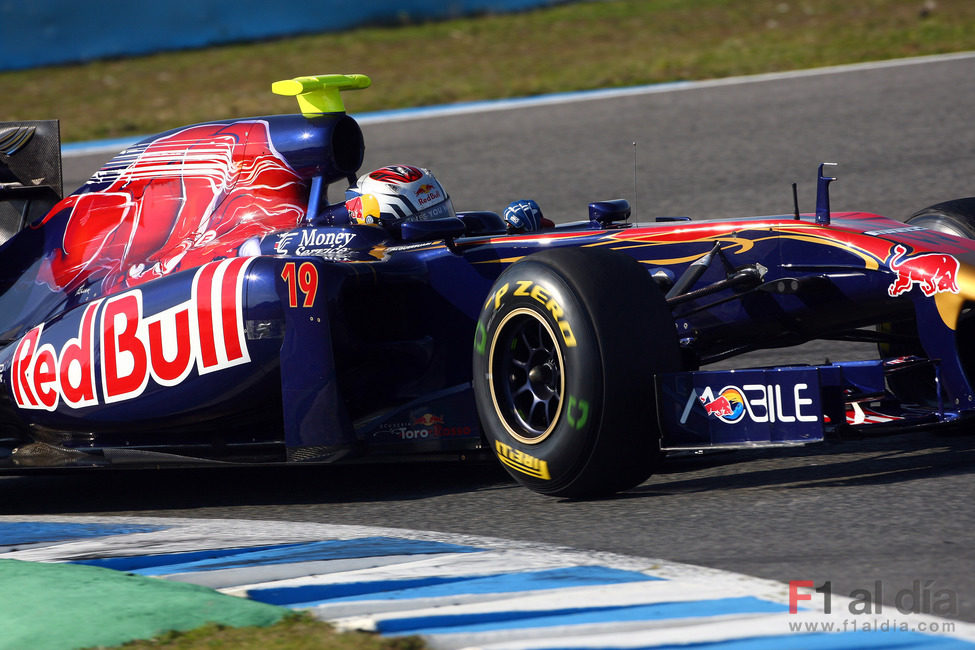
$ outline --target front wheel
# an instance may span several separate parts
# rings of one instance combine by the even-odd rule
[[[906,225],[923,227],[932,230],[969,239],[975,239],[975,196],[937,203],[918,211],[905,220]],[[935,405],[938,398],[938,383],[932,366],[924,366],[906,370],[889,375],[887,379],[888,388],[901,402]],[[881,324],[881,331],[901,336],[907,342],[879,344],[879,350],[882,357],[890,357],[914,355],[925,356],[924,350],[920,342],[917,325],[912,317],[911,320]],[[972,367],[975,353],[971,343],[971,328],[975,325],[970,321],[962,321],[956,335],[959,352],[966,369]]]
[[[975,196],[947,201],[927,207],[913,214],[904,222],[909,225],[920,226],[933,230],[971,239],[975,239]]]
[[[603,496],[637,485],[651,474],[660,454],[653,379],[654,373],[679,370],[680,358],[674,323],[662,294],[643,266],[624,254],[605,250],[565,248],[536,253],[510,266],[496,281],[478,320],[473,361],[473,381],[478,410],[488,442],[509,473],[522,484],[542,494],[572,497]]]

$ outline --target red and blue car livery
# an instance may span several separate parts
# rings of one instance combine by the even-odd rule
[[[186,127],[145,139],[119,153],[76,192],[61,199],[56,122],[0,124],[0,220],[10,235],[0,251],[0,469],[97,468],[138,464],[337,462],[360,459],[494,456],[526,487],[551,495],[587,496],[627,489],[646,479],[667,450],[804,444],[847,431],[952,426],[975,414],[975,199],[962,199],[932,206],[903,223],[868,213],[830,213],[829,181],[819,167],[817,213],[700,221],[672,218],[634,225],[624,200],[594,201],[583,219],[538,232],[511,234],[494,212],[462,212],[450,219],[404,222],[394,230],[350,223],[328,207],[327,186],[354,180],[365,150],[359,125],[345,113],[337,92],[369,85],[362,75],[325,75],[276,83],[274,91],[298,96],[301,114],[230,120]],[[818,339],[876,343],[876,360],[713,370],[708,367],[756,350],[787,347]]]

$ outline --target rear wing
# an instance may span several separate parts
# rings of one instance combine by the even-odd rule
[[[5,241],[28,224],[43,216],[62,198],[63,190],[59,124],[57,120],[0,122],[0,242]]]

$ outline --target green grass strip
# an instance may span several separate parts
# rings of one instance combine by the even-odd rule
[[[975,2],[960,0],[607,0],[571,3],[530,12],[348,31],[70,66],[0,73],[0,120],[60,118],[64,142],[151,133],[182,125],[221,118],[296,112],[294,99],[271,94],[270,83],[298,76],[331,73],[365,73],[373,79],[373,88],[346,95],[348,111],[356,113],[395,108],[789,70],[975,49]]]
[[[134,639],[148,639],[169,630],[188,630],[212,623],[221,626],[268,626],[282,619],[290,610],[223,594],[201,586],[138,576],[102,568],[69,564],[38,563],[0,558],[0,648],[45,650],[118,645]]]

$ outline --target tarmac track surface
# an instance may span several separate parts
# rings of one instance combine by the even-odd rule
[[[613,499],[584,502],[544,498],[516,486],[494,465],[277,468],[113,473],[0,478],[0,512],[7,514],[94,514],[290,520],[403,527],[527,540],[698,564],[778,580],[830,581],[836,595],[880,586],[888,606],[900,590],[949,590],[957,596],[957,619],[975,622],[975,438],[969,430],[950,435],[912,434],[786,450],[752,451],[673,458],[644,485]],[[366,123],[367,169],[399,161],[432,167],[460,209],[502,209],[511,199],[536,198],[548,217],[561,221],[584,218],[588,201],[623,196],[637,205],[638,218],[680,214],[700,218],[791,212],[791,182],[798,182],[801,210],[813,210],[816,165],[823,161],[840,162],[832,194],[833,210],[858,209],[903,218],[927,204],[975,194],[975,141],[970,107],[975,104],[975,59],[969,57],[767,80],[708,85],[604,99],[382,123]],[[869,348],[809,345],[790,360],[815,362],[870,355]],[[66,160],[66,188],[76,187],[107,155]],[[750,359],[749,364],[775,360],[770,355]],[[634,159],[639,193],[634,201]]]

